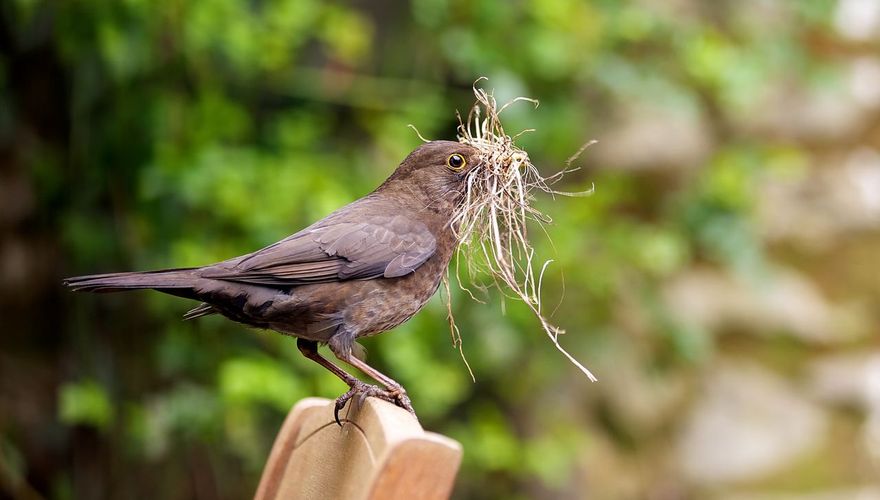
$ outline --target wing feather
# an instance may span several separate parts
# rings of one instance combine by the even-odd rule
[[[270,286],[288,286],[355,279],[391,278],[403,276],[414,271],[436,252],[436,240],[424,224],[400,215],[366,217],[358,222],[346,221],[330,222],[308,228],[286,239],[251,254],[207,268],[202,273],[203,277]]]

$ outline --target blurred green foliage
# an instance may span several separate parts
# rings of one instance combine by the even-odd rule
[[[69,383],[59,388],[59,416],[61,421],[70,425],[84,425],[104,429],[109,425],[114,417],[112,408],[107,395],[101,386],[92,380],[80,383]]]
[[[596,183],[592,197],[536,200],[553,219],[548,238],[534,231],[539,254],[554,261],[544,282],[546,302],[567,333],[562,344],[598,374],[601,382],[592,386],[555,351],[527,310],[491,291],[477,304],[454,285],[451,299],[476,382],[472,384],[447,331],[445,303],[439,295],[411,322],[367,342],[371,363],[406,385],[425,426],[464,442],[465,460],[456,493],[462,497],[502,498],[575,496],[598,478],[579,479],[585,460],[609,442],[632,451],[659,444],[627,423],[608,402],[619,359],[636,359],[642,373],[659,385],[712,361],[717,339],[672,317],[661,301],[662,283],[691,265],[709,265],[759,280],[767,265],[767,244],[754,228],[754,191],[768,178],[798,175],[804,153],[784,141],[733,131],[768,81],[788,74],[819,87],[836,86],[834,62],[817,58],[810,43],[828,32],[833,1],[779,2],[786,20],[759,19],[734,2],[425,0],[368,2],[183,0],[13,0],[0,7],[9,48],[0,59],[0,133],[24,165],[40,208],[30,227],[58,245],[54,284],[63,275],[207,264],[259,248],[285,236],[373,189],[420,140],[406,125],[413,123],[426,138],[454,138],[455,112],[471,106],[470,84],[484,75],[500,102],[521,95],[540,99],[540,107],[515,106],[504,113],[508,132],[535,128],[518,140],[545,172],[557,171],[575,150],[636,110],[647,108],[698,122],[708,142],[695,165],[658,171],[601,168],[588,148],[561,190],[580,191]],[[119,478],[139,479],[153,497],[246,497],[252,493],[273,438],[291,404],[305,396],[337,397],[345,385],[300,356],[290,338],[248,330],[217,317],[181,324],[179,317],[191,304],[155,293],[112,296],[72,296],[51,291],[61,308],[62,336],[45,341],[58,361],[57,403],[65,444],[54,444],[56,456],[87,448],[71,465],[38,469],[36,483],[61,497],[129,497],[126,479],[109,480],[89,463],[111,463]]]

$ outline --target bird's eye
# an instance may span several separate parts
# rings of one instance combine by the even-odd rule
[[[460,171],[464,169],[466,165],[466,160],[462,155],[458,154],[451,154],[447,159],[447,166],[451,169],[455,171]]]

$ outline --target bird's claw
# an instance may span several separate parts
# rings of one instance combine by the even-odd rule
[[[358,402],[362,404],[368,397],[375,397],[390,402],[395,403],[396,399],[392,394],[374,385],[367,384],[358,380],[346,393],[337,398],[334,411],[335,422],[340,426],[342,425],[339,417],[339,413],[344,407],[347,402],[354,397],[358,395]]]
[[[357,381],[350,389],[336,400],[334,412],[335,421],[341,427],[341,421],[339,417],[339,413],[350,399],[357,396],[359,404],[363,404],[367,397],[375,397],[393,404],[402,408],[416,416],[415,412],[412,406],[411,401],[406,392],[402,387],[396,387],[390,390],[384,390],[376,386]]]
[[[403,387],[399,386],[394,388],[387,392],[394,398],[393,403],[407,411],[417,418],[414,408],[412,406],[411,401],[407,393]]]

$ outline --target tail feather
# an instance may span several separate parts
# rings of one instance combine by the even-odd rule
[[[198,306],[190,310],[184,314],[183,319],[186,320],[190,320],[209,315],[217,313],[217,310],[212,305],[203,302]]]
[[[159,289],[166,290],[191,288],[198,278],[193,271],[197,268],[182,268],[156,271],[114,273],[73,277],[65,279],[63,283],[75,291],[98,292],[108,292],[139,289]]]

